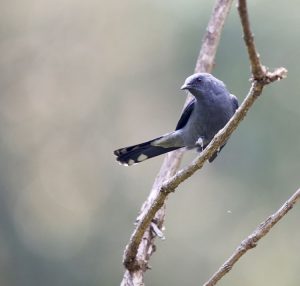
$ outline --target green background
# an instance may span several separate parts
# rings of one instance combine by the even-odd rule
[[[176,124],[185,99],[185,93],[179,90],[185,78],[193,73],[201,42],[212,8],[213,1],[160,1],[156,0],[104,1],[89,0],[19,1],[2,1],[0,13],[0,202],[0,284],[8,286],[55,285],[119,285],[123,272],[122,261],[123,250],[133,229],[133,223],[141,205],[147,196],[162,161],[159,157],[129,168],[118,166],[112,154],[113,149],[147,140],[172,130]],[[169,197],[166,221],[165,241],[157,241],[157,251],[151,260],[152,270],[146,274],[146,285],[201,285],[223,262],[241,241],[263,220],[278,208],[299,186],[300,129],[299,68],[299,28],[299,1],[249,1],[251,21],[258,49],[264,64],[271,68],[284,65],[289,71],[288,79],[268,86],[217,159],[180,186],[175,194]],[[242,259],[219,285],[299,285],[300,243],[299,221],[300,205],[297,205],[258,245]],[[213,74],[226,83],[228,89],[242,101],[249,89],[250,70],[235,2],[223,32]],[[183,166],[197,155],[192,151],[185,155]]]

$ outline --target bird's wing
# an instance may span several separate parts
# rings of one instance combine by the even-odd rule
[[[196,99],[192,99],[189,103],[185,108],[182,113],[182,114],[178,122],[175,130],[178,130],[184,127],[188,121],[191,115],[193,110],[194,110],[195,104]]]
[[[237,97],[232,94],[230,94],[230,96],[234,112],[237,108],[238,110],[239,105]],[[209,161],[210,163],[215,159],[222,149],[226,144],[226,142],[210,157]],[[207,144],[206,146],[203,147],[206,148]]]
[[[236,96],[232,94],[230,94],[230,95],[232,102],[232,104],[235,111],[239,106],[238,100]]]

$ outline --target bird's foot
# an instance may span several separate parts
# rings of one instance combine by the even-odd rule
[[[150,230],[153,234],[153,235],[158,237],[163,240],[165,240],[165,237],[163,232],[165,229],[165,227],[163,226],[160,228],[157,224],[156,219],[153,219],[150,224]],[[134,225],[138,225],[138,224],[142,217],[142,214],[140,214],[137,218],[134,224]]]
[[[152,221],[150,225],[150,228],[153,233],[160,238],[160,239],[165,240],[165,237],[163,233],[164,228],[163,226],[161,230],[158,225],[153,221]]]
[[[199,151],[203,151],[204,147],[204,141],[202,137],[198,137],[200,138],[196,141],[195,145],[198,147],[201,147],[197,149],[199,149]]]

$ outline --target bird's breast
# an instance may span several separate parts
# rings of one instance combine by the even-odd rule
[[[228,121],[232,115],[229,109],[226,104],[220,104],[211,100],[210,102],[197,102],[194,110],[186,127],[185,133],[188,134],[185,136],[188,146],[193,145],[201,136],[204,141],[204,145],[208,144],[219,130],[223,128]]]

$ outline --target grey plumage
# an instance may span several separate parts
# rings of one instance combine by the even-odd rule
[[[117,157],[117,161],[125,165],[132,165],[153,157],[172,151],[176,149],[185,147],[189,149],[197,148],[200,152],[208,145],[218,131],[225,126],[228,121],[233,115],[238,107],[238,102],[236,97],[229,92],[223,82],[219,80],[210,74],[206,73],[196,73],[187,78],[181,89],[189,91],[194,97],[184,110],[177,124],[175,131],[168,133],[157,138],[143,143],[119,149],[113,152]],[[218,152],[217,152],[209,159],[210,163],[214,160]],[[224,144],[219,151],[224,147]]]

